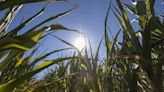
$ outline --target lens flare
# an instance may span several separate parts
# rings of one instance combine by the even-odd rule
[[[82,50],[85,46],[85,41],[84,37],[83,37],[79,36],[81,37],[76,38],[74,42],[74,46],[80,50]]]

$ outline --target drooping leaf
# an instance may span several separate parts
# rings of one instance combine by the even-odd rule
[[[35,45],[40,39],[42,35],[45,31],[54,30],[70,30],[72,29],[69,29],[59,24],[54,24],[49,27],[44,27],[37,31],[27,32],[22,35],[14,37],[7,36],[2,38],[0,38],[0,51],[13,48],[24,50],[28,50],[34,46],[35,46]],[[71,30],[74,31],[78,32],[75,30]]]
[[[42,28],[41,30],[35,31],[28,33],[26,33],[22,35],[14,37],[9,37],[9,36],[1,38],[0,39],[0,51],[9,49],[14,48],[24,50],[28,50],[34,46],[39,40],[44,31],[48,30],[46,29],[48,28]]]
[[[1,5],[0,10],[1,10],[11,7],[18,5],[30,3],[40,2],[47,1],[66,1],[64,0],[16,0],[14,1],[10,0],[6,0],[2,2],[0,2],[0,7]]]
[[[51,30],[62,30],[73,31],[79,33],[81,33],[79,31],[67,28],[60,24],[54,24],[50,26],[51,28]]]

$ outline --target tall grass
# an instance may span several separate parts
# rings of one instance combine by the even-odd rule
[[[60,24],[53,24],[49,26],[47,26],[41,27],[41,26],[50,21],[60,17],[70,12],[75,8],[70,9],[60,14],[54,15],[38,23],[34,26],[31,26],[29,30],[22,34],[18,34],[20,31],[34,20],[43,13],[47,5],[45,6],[39,11],[31,17],[22,21],[23,22],[14,28],[15,29],[8,30],[8,28],[18,12],[22,8],[23,4],[36,2],[47,1],[45,0],[14,0],[16,1],[8,0],[2,0],[4,1],[0,1],[0,9],[1,11],[5,10],[6,11],[4,15],[0,20],[0,60],[1,58],[0,67],[0,92],[15,92],[19,91],[19,88],[24,87],[22,86],[29,83],[29,82],[33,77],[35,75],[44,69],[56,63],[70,59],[72,57],[58,58],[54,60],[47,60],[44,62],[39,62],[41,61],[48,56],[55,53],[65,50],[70,49],[68,48],[59,50],[55,50],[48,53],[45,53],[33,60],[32,57],[33,59],[34,54],[36,54],[39,47],[38,42],[42,39],[46,37],[47,35],[42,36],[44,35],[43,34],[48,31],[63,30],[75,31],[76,30],[72,30],[65,27]],[[33,50],[30,55],[27,56],[26,53],[28,50],[32,50],[33,48]],[[66,1],[64,0],[51,0],[54,1]],[[35,89],[32,89],[28,91],[31,91]],[[25,58],[23,57],[26,56]],[[35,64],[38,63],[40,64]]]

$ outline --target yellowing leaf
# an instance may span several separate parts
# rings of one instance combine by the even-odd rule
[[[23,60],[22,58],[24,54],[23,52],[18,58],[18,60],[15,66],[16,67],[17,67],[21,65]]]

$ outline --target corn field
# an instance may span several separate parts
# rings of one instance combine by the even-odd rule
[[[89,47],[85,47],[83,50],[78,50],[73,44],[51,34],[51,32],[56,32],[56,30],[70,31],[75,32],[82,34],[79,31],[72,29],[66,27],[61,24],[52,24],[49,26],[43,26],[47,23],[69,13],[79,7],[71,1],[65,0],[0,0],[0,11],[5,11],[5,13],[0,20],[0,92],[163,92],[164,90],[164,71],[164,62],[163,64],[164,56],[164,16],[156,13],[155,8],[155,4],[159,0],[131,0],[136,3],[135,5],[125,4],[122,3],[121,0],[116,0],[117,6],[112,3],[114,0],[106,0],[110,2],[109,3],[108,11],[106,11],[106,15],[104,19],[104,29],[101,31],[104,32],[104,37],[100,41],[94,54],[92,50],[92,45],[89,40]],[[53,2],[67,2],[74,7],[62,13],[52,16],[33,26],[28,30],[22,34],[19,34],[24,27],[31,23],[39,16],[43,14],[47,5],[31,17],[23,21],[16,27],[10,30],[8,30],[11,22],[14,21],[14,18],[24,4],[31,3],[35,3],[38,2],[47,2],[47,4]],[[52,51],[48,53],[44,53],[34,59],[33,58],[41,45],[40,41],[50,35],[70,47]],[[109,30],[109,12],[113,13],[119,22],[120,30]],[[53,54],[58,53],[66,50],[70,50],[74,53],[67,56],[63,56],[52,60],[46,60],[44,59]],[[133,20],[135,20],[139,26],[139,30],[134,30],[134,26],[135,26],[129,18],[128,13],[130,13],[137,18]],[[46,69],[48,72],[40,79],[35,79],[35,75],[41,72]],[[106,48],[105,58],[100,58],[100,52],[101,48]],[[111,40],[109,36],[112,35],[112,31],[118,31],[116,35]],[[122,36],[121,42],[117,37]],[[32,51],[27,55],[27,51]],[[52,68],[47,68],[51,66],[55,66]],[[45,33],[50,32],[50,34]],[[104,47],[101,45],[105,45]]]

